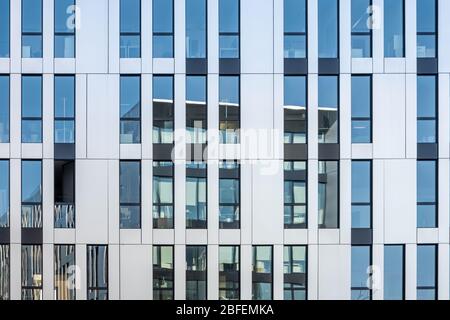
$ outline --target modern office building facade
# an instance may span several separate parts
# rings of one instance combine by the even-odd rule
[[[0,300],[129,299],[277,299],[375,299],[449,299],[450,175],[450,0],[0,0]]]

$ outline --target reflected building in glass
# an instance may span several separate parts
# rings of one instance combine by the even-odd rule
[[[450,115],[450,18],[450,0],[0,0],[0,300],[442,300],[450,299]]]

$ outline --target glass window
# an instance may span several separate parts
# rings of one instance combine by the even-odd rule
[[[235,161],[221,161],[219,164],[219,225],[221,229],[236,229],[240,228],[240,164]]]
[[[10,54],[10,0],[0,0],[0,58],[8,58]]]
[[[239,76],[219,76],[219,119],[220,143],[233,144],[239,143],[240,137],[239,138],[240,124],[240,81]]]
[[[372,263],[371,250],[371,246],[352,246],[351,249],[351,300],[371,300],[370,279],[369,268]]]
[[[108,245],[87,245],[87,300],[108,300]]]
[[[173,58],[174,54],[173,46],[173,0],[153,0],[153,58]]]
[[[120,161],[120,196],[119,194],[120,202],[120,229],[139,229],[141,225],[141,165],[139,161]]]
[[[207,300],[207,246],[186,246],[186,267],[187,265],[186,274],[186,300]]]
[[[283,267],[284,273],[284,300],[306,300],[307,276],[306,246],[284,246],[284,263]]]
[[[284,164],[284,228],[306,228],[307,224],[307,204],[306,206],[307,198],[307,188],[306,184],[307,178],[306,161],[285,161]]]
[[[437,245],[418,245],[417,248],[417,300],[437,300]]]
[[[42,76],[23,76],[22,79],[22,143],[42,143]]]
[[[10,300],[10,246],[5,244],[0,244],[0,301],[6,300]]]
[[[0,78],[0,143],[9,143],[10,127],[10,80],[9,76],[5,76],[1,75]]]
[[[174,226],[174,192],[173,163],[169,161],[163,162],[154,161],[153,164],[153,228],[160,229],[172,229]]]
[[[9,227],[10,203],[10,189],[9,166],[9,160],[0,160],[0,228],[5,228]]]
[[[306,14],[306,0],[284,0],[284,58],[306,58],[307,54],[307,28],[306,23],[307,19]]]
[[[319,121],[318,126],[319,124],[319,143],[338,143],[339,135],[339,96],[338,89],[339,91],[338,76],[319,76],[318,81],[319,102],[318,100],[319,108],[318,113]]]
[[[437,93],[437,85],[436,76],[431,76],[418,76],[417,79],[417,143],[437,143]]]
[[[253,246],[253,263],[252,270],[253,268],[252,281],[252,300],[272,300],[273,291],[272,289],[273,279],[272,268],[273,270],[272,251],[272,246]]]
[[[42,0],[22,0],[22,58],[42,58]]]
[[[186,228],[201,229],[207,229],[207,167],[206,162],[188,162],[186,165]]]
[[[437,19],[437,4],[436,0],[417,0],[417,58],[435,58],[437,55],[437,37],[436,33],[437,25],[436,21]]]
[[[405,285],[404,287],[405,276],[404,253],[404,245],[384,245],[384,300],[402,300],[405,298],[404,293]]]
[[[339,228],[339,171],[339,161],[319,161],[319,167],[318,202],[319,228]]]
[[[207,86],[207,80],[206,76],[186,76],[186,117],[187,143],[194,144],[205,144],[207,136],[206,132],[207,128],[207,100],[206,96]],[[203,155],[199,154],[200,158]],[[202,153],[204,151],[200,149]]]
[[[21,194],[22,201],[22,228],[42,228],[42,162],[39,160],[22,160],[22,196]]]
[[[351,0],[351,32],[352,54],[352,58],[364,58],[372,56],[372,28],[371,24],[372,4],[372,0]]]
[[[239,300],[240,296],[240,246],[219,246],[219,300]]]
[[[173,91],[174,89],[172,76],[153,76],[153,143],[164,143],[169,144],[173,143],[174,119],[174,106]]]
[[[307,113],[306,76],[285,76],[284,79],[284,143],[307,143]]]
[[[158,246],[154,245],[153,248],[153,300],[174,300],[174,267],[173,246]]]
[[[371,123],[372,113],[372,81],[371,76],[361,75],[352,76],[352,85],[351,89],[352,93],[351,97],[352,117],[352,143],[372,143],[372,127]]]
[[[54,292],[55,300],[75,300],[76,294],[76,286],[75,279],[76,275],[75,254],[75,245],[54,245]]]
[[[352,161],[352,228],[371,228],[371,200],[372,196],[371,165],[371,161]]]
[[[75,0],[56,0],[54,4],[55,8],[55,44],[54,51],[55,58],[75,58],[75,21],[74,16],[76,13],[75,4]]]
[[[384,0],[384,47],[385,57],[404,57],[404,0]]]
[[[141,81],[140,76],[121,76],[120,79],[120,144],[133,144],[141,142]]]
[[[239,58],[240,44],[239,45],[240,39],[239,35],[240,23],[240,17],[239,19],[240,11],[239,6],[240,0],[219,0],[219,58]]]
[[[186,0],[185,6],[186,12],[186,58],[206,58],[206,32],[207,28],[206,25],[207,21],[206,16],[206,0]]]
[[[54,143],[75,143],[75,76],[55,76],[54,80],[55,82],[54,102],[55,106],[55,132]]]
[[[338,58],[339,54],[338,41],[339,36],[338,35],[339,29],[338,20],[339,16],[338,5],[339,0],[318,0],[318,27],[319,49],[319,58]]]
[[[437,226],[437,165],[436,161],[417,161],[417,228],[436,228]]]
[[[43,245],[22,245],[21,254],[21,296],[22,300],[42,300],[43,298],[42,294],[43,274],[42,246]]]
[[[140,0],[121,0],[120,3],[120,58],[140,58],[141,54],[140,43],[141,15]]]
[[[75,228],[75,160],[55,160],[54,163],[54,228],[64,228],[68,229]]]

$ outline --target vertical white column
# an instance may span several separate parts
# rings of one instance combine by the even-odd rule
[[[53,271],[54,261],[53,244],[44,243],[43,246],[43,300],[54,300],[53,288],[54,290],[54,269]]]
[[[307,172],[308,178],[308,195],[307,193],[308,201],[308,215],[307,219],[308,225],[308,244],[318,244],[318,160],[314,160],[310,158],[308,161],[308,168]]]
[[[120,232],[119,193],[119,160],[107,160],[108,170],[108,175],[107,179],[108,191],[108,244],[119,244],[120,240]]]
[[[405,46],[406,68],[406,73],[417,73],[417,27],[416,18],[417,14],[416,5],[417,7],[416,0],[405,1]]]
[[[77,267],[76,274],[76,281],[78,285],[76,289],[76,300],[87,300],[87,259],[86,255],[87,251],[86,245],[77,243],[75,251],[75,262]]]
[[[307,248],[307,276],[307,296],[308,300],[318,300],[318,268],[319,270],[318,261],[318,244],[309,244]]]
[[[209,244],[207,248],[207,291],[208,289],[207,296],[207,300],[218,300],[219,296],[219,246],[216,244]]]
[[[43,77],[43,115],[43,154],[44,158],[54,158],[54,79],[53,75],[49,74],[44,74]]]
[[[283,268],[284,256],[284,247],[281,243],[273,246],[273,300],[284,300],[284,272]]]
[[[10,54],[10,63],[11,73],[21,73],[21,62],[22,58],[21,47],[22,44],[21,39],[21,22],[21,7],[22,1],[10,1]]]
[[[108,296],[109,300],[120,300],[120,250],[119,245],[115,244],[113,245],[109,245],[108,248]]]
[[[383,300],[384,296],[384,244],[373,244],[373,255],[372,264],[374,273],[372,274],[373,284],[373,290],[372,292],[373,296],[373,300]]]
[[[318,159],[318,93],[318,75],[309,73],[307,80],[308,99],[307,106],[308,135],[308,159]]]
[[[152,133],[153,123],[153,118],[152,89],[153,91],[152,82],[152,74],[142,74],[141,79],[141,130],[142,134],[141,138],[142,146],[142,159],[152,159],[153,145],[153,137]],[[145,67],[145,63],[143,60],[143,68]]]
[[[307,5],[308,10],[307,15],[308,27],[307,25],[308,37],[308,73],[318,74],[318,0],[308,0]],[[310,91],[309,97],[313,96]],[[311,143],[311,141],[308,142]]]
[[[10,239],[11,243],[15,243],[20,244],[21,242],[21,159],[10,159]]]
[[[11,158],[21,158],[21,75],[17,74],[11,74],[10,77],[10,154]]]
[[[109,73],[120,73],[120,0],[109,0],[108,5],[108,41],[109,47],[107,51],[109,55],[108,58],[109,63],[108,68]]]
[[[352,177],[351,172],[351,160],[345,159],[341,159],[340,164],[340,178],[339,182],[340,186],[340,197],[339,201],[340,217],[340,243],[347,244],[351,244],[351,192],[352,189],[351,186]]]
[[[351,143],[352,139],[351,132],[351,75],[347,73],[348,74],[341,74],[339,77],[339,89],[340,93],[339,108],[339,127],[340,159],[347,159],[351,158]]]
[[[219,33],[219,0],[207,0],[207,32],[208,30],[207,40],[208,72],[210,74],[217,74],[219,71],[219,41],[218,37]],[[210,129],[210,123],[208,120],[208,126]],[[208,103],[210,97],[208,94]]]
[[[449,113],[450,105],[450,85],[449,74],[440,73],[437,80],[438,96],[438,126],[439,158],[449,158],[450,156],[450,112]],[[439,57],[439,61],[440,59],[443,57]]]
[[[43,194],[43,241],[45,243],[53,243],[54,239],[54,159],[44,159],[42,162],[42,178],[43,184],[42,188]]]
[[[416,300],[417,294],[416,296],[417,280],[417,244],[406,244],[405,266],[406,270],[405,275],[405,296],[406,300]]]
[[[273,49],[273,56],[274,74],[284,74],[284,1],[280,1],[274,0],[273,7]],[[278,88],[276,85],[274,88]]]
[[[449,274],[449,266],[450,260],[449,258],[450,248],[448,243],[440,243],[438,247],[438,282],[437,287],[438,285],[438,300],[449,300],[449,281],[450,283]]]
[[[252,267],[253,255],[252,246],[247,244],[242,244],[240,248],[241,252],[241,266],[240,264],[241,272],[241,284],[240,282],[241,293],[240,300],[252,300]]]
[[[406,120],[406,158],[417,158],[417,78],[416,74],[406,74],[406,116],[405,114]]]
[[[439,72],[450,72],[450,43],[448,40],[450,37],[450,19],[448,19],[448,12],[450,12],[450,2],[446,0],[438,0],[438,56]]]
[[[384,160],[380,160],[374,159],[372,163],[372,175],[373,179],[372,184],[372,206],[373,236],[373,244],[383,244],[385,239],[384,234]]]
[[[178,73],[186,73],[186,62],[185,32],[185,0],[174,0],[174,36],[175,34],[174,42],[175,72]],[[178,89],[175,90],[178,91]]]
[[[384,73],[384,12],[384,0],[373,0],[373,15],[372,13],[373,21],[373,27],[374,25],[372,36],[373,34],[373,73]]]
[[[21,300],[21,243],[11,243],[10,248],[10,296],[11,300]],[[11,229],[11,236],[13,233]]]
[[[75,88],[76,92],[75,105],[75,138],[76,136],[75,142],[76,158],[86,158],[87,154],[87,89],[87,75],[81,74],[77,74]]]
[[[174,264],[175,268],[174,273],[175,292],[174,296],[175,300],[186,300],[186,247],[184,244],[174,245]]]
[[[152,160],[142,160],[141,167],[141,182],[142,186],[141,195],[141,217],[142,225],[141,223],[142,233],[142,243],[147,244],[152,244],[152,232],[153,222],[152,215],[153,217],[152,200],[153,178],[152,174],[153,170],[152,164]]]
[[[339,56],[340,62],[340,73],[351,73],[351,10],[351,0],[340,0],[339,3],[340,4],[339,11],[339,40],[340,52]]]
[[[153,48],[152,39],[152,18],[153,20],[152,11],[152,0],[142,0],[141,3],[141,52],[142,70],[143,74],[152,73],[152,46]],[[148,88],[142,86],[142,88],[147,88],[141,91],[144,91]],[[148,123],[151,124],[151,122]]]
[[[43,69],[44,73],[52,73],[54,66],[54,0],[44,0],[43,3],[43,49]]]

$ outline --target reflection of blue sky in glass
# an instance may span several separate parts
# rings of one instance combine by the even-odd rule
[[[26,202],[39,203],[42,201],[42,193],[41,189],[42,177],[42,172],[41,161],[22,161],[22,202]]]
[[[120,32],[140,32],[140,0],[129,0],[123,1],[120,1]]]
[[[436,23],[435,19],[436,15],[436,0],[417,0],[417,32],[435,32],[436,28]]]
[[[306,32],[306,10],[305,0],[284,0],[284,32]]]
[[[404,285],[403,281],[404,277],[404,247],[401,245],[388,245],[384,247],[384,300],[399,300],[403,299],[404,295]]]
[[[153,0],[153,32],[173,32],[173,0]]]
[[[73,30],[68,23],[69,22],[70,24],[74,20],[70,18],[74,14],[74,10],[68,10],[75,4],[75,0],[55,0],[55,32],[72,32]]]
[[[221,76],[219,79],[219,102],[228,103],[232,103],[239,104],[239,77],[237,76]]]
[[[319,58],[337,58],[338,56],[338,0],[318,0],[318,16],[319,50]]]
[[[338,108],[338,76],[319,76],[318,84],[319,100],[319,108],[323,107],[324,108]]]
[[[5,143],[9,142],[9,106],[10,98],[9,93],[10,89],[9,80],[9,76],[0,76],[0,143]]]
[[[351,287],[366,287],[368,276],[367,269],[370,265],[370,246],[352,246],[351,251]]]
[[[120,79],[120,117],[140,117],[140,76],[122,76]]]
[[[42,32],[42,0],[22,0],[22,32]]]
[[[9,57],[10,35],[10,19],[9,15],[10,9],[9,4],[9,0],[0,0],[0,58]]]
[[[238,18],[239,10],[239,0],[219,0],[219,32],[224,33],[228,32],[235,33],[239,31],[239,16]]]
[[[206,77],[202,76],[187,76],[186,79],[186,100],[192,102],[206,102]]]
[[[173,98],[173,77],[169,76],[154,76],[153,79],[153,99],[161,99],[172,100]]]
[[[370,188],[371,190],[371,178],[370,161],[352,161],[352,197],[351,201],[353,202],[366,203],[370,203],[371,195]]]
[[[0,178],[1,176],[0,183],[0,227],[8,225],[9,220],[8,216],[9,212],[9,161],[5,160],[0,160]]]
[[[75,96],[74,98],[75,90],[75,80],[73,76],[55,76],[55,117],[75,117],[74,108]]]
[[[42,111],[42,76],[22,76],[22,117],[41,117]]]
[[[206,58],[206,0],[186,0],[186,58]]]
[[[306,107],[306,80],[304,76],[285,76],[284,79],[284,106],[297,106]]]
[[[371,81],[370,76],[352,76],[351,98],[352,112],[352,117],[365,117],[369,118],[370,116],[371,94],[370,95],[371,87]]]

